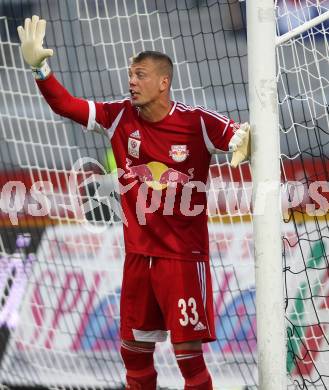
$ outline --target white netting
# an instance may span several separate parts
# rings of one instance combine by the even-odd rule
[[[3,280],[15,273],[15,269],[31,266],[31,271],[26,273],[27,288],[23,299],[11,320],[11,336],[3,362],[0,378],[5,383],[87,387],[120,387],[124,382],[124,372],[119,352],[119,303],[121,286],[122,264],[124,258],[121,224],[109,209],[118,204],[115,198],[95,207],[91,200],[94,189],[83,184],[90,173],[101,173],[108,145],[100,135],[83,134],[80,127],[53,114],[46,105],[21,57],[15,29],[26,17],[37,14],[48,20],[45,46],[55,49],[55,55],[49,62],[56,75],[74,95],[97,100],[114,100],[128,95],[127,67],[130,57],[142,50],[148,49],[164,51],[172,57],[175,67],[172,94],[173,99],[194,105],[200,104],[241,121],[249,119],[246,95],[246,38],[244,26],[244,6],[237,1],[130,1],[78,0],[74,2],[34,2],[23,7],[15,1],[8,1],[1,18],[0,108],[2,129],[1,162],[8,171],[8,180],[15,176],[27,188],[19,187],[20,195],[26,198],[20,214],[15,215],[8,198],[7,213],[3,213],[3,225],[18,222],[20,229],[30,231],[37,258],[27,258],[25,249],[16,249],[19,266],[5,253]],[[233,173],[228,169],[227,156],[218,156],[212,161],[211,172],[209,212],[211,219],[209,225],[218,341],[205,347],[205,356],[216,386],[239,386],[256,381],[256,357],[254,292],[251,223],[242,224],[243,216],[250,216],[250,175],[247,163]],[[156,359],[160,385],[175,389],[184,386],[169,343],[157,346]],[[39,189],[49,200],[50,215],[30,216],[31,207],[37,205],[37,189],[30,186],[38,180],[48,183]],[[70,170],[80,158],[89,158],[77,178]],[[94,223],[80,223],[85,214],[79,207],[89,200],[92,209],[86,217]],[[17,281],[10,290],[10,295],[17,298]],[[77,193],[68,192],[78,184],[82,189]],[[16,231],[12,226],[10,241],[14,242]],[[218,223],[222,214],[225,218],[225,224]],[[238,207],[242,196],[243,211]],[[241,185],[242,178],[246,178],[246,185]]]
[[[328,305],[328,224],[327,217],[328,207],[323,203],[328,179],[328,145],[329,123],[328,109],[329,95],[329,69],[328,64],[329,52],[328,48],[329,20],[315,25],[278,46],[277,50],[278,70],[278,86],[282,156],[282,176],[284,181],[289,184],[287,202],[294,205],[294,213],[290,208],[285,214],[287,224],[293,227],[294,233],[290,236],[284,235],[284,269],[285,275],[288,354],[287,369],[297,388],[304,389],[325,389],[329,387],[327,326],[329,321],[326,312]],[[328,13],[329,1],[277,1],[277,21],[278,31],[282,34],[293,31],[301,25],[305,26],[323,14]],[[316,195],[323,194],[324,198]]]

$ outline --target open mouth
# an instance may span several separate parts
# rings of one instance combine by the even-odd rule
[[[137,96],[138,94],[139,96],[139,93],[135,91],[131,90],[130,89],[130,94],[132,98],[136,98]]]

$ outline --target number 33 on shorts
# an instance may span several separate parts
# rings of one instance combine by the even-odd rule
[[[199,320],[199,316],[197,311],[197,307],[195,298],[191,297],[187,299],[187,303],[185,299],[181,298],[178,301],[178,307],[180,308],[181,312],[182,318],[179,319],[181,326],[186,326],[190,323],[191,325],[195,325],[197,324]]]

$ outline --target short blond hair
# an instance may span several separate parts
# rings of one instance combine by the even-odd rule
[[[129,59],[131,64],[135,64],[147,59],[150,59],[154,61],[159,63],[160,67],[159,68],[161,73],[169,76],[170,83],[170,85],[173,77],[173,63],[170,57],[167,55],[161,52],[157,51],[143,51]]]

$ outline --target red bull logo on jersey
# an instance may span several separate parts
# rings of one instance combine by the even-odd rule
[[[176,162],[184,162],[189,154],[189,152],[187,148],[187,145],[173,145],[172,144],[171,149],[169,152],[169,156]]]
[[[138,178],[140,182],[144,182],[150,187],[156,190],[161,190],[165,189],[168,185],[175,184],[187,185],[189,181],[193,179],[194,175],[194,168],[190,168],[187,174],[169,167],[162,163],[153,161],[146,164],[132,165],[132,161],[127,158],[126,167],[127,172],[124,176],[124,178]]]

